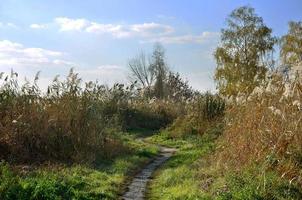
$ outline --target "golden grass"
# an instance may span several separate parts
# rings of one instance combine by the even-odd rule
[[[224,167],[230,167],[235,169],[239,169],[254,163],[258,164],[264,171],[268,169],[274,169],[278,171],[282,177],[286,177],[291,181],[295,181],[302,185],[302,109],[301,105],[302,95],[302,81],[298,78],[285,82],[281,76],[273,75],[271,79],[266,81],[262,87],[258,88],[248,97],[246,97],[244,102],[236,103],[229,106],[226,116],[226,124],[224,136],[221,139],[220,148],[217,152],[217,158],[219,165],[224,165]]]
[[[168,102],[158,101],[151,103],[147,100],[139,96],[136,89],[133,85],[127,87],[121,84],[115,84],[112,88],[93,82],[83,83],[76,73],[71,70],[66,80],[60,81],[57,76],[49,86],[46,93],[41,92],[38,86],[37,82],[39,78],[39,73],[32,84],[28,83],[20,86],[18,83],[18,74],[12,71],[10,75],[1,74],[0,81],[0,159],[5,159],[11,161],[18,161],[25,162],[51,160],[60,160],[69,162],[90,163],[95,161],[99,158],[106,158],[111,157],[121,152],[127,151],[127,148],[120,142],[118,134],[123,130],[130,128],[150,128],[157,129],[171,122],[172,118],[176,115],[172,106]]]

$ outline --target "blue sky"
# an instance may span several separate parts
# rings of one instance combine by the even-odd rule
[[[215,62],[212,54],[219,41],[219,30],[225,26],[225,19],[232,10],[240,6],[249,5],[255,8],[257,14],[263,17],[265,23],[272,28],[274,35],[281,36],[287,32],[287,23],[291,20],[302,20],[302,0],[257,0],[253,1],[235,0],[128,0],[75,0],[71,1],[53,0],[1,0],[0,5],[0,71],[8,71],[12,68],[22,76],[31,78],[37,71],[41,71],[41,85],[46,85],[55,75],[60,74],[64,77],[70,68],[74,67],[85,80],[93,80],[97,79],[101,82],[111,84],[116,81],[125,82],[127,78],[127,61],[141,51],[151,52],[153,44],[158,41],[162,43],[166,50],[166,54],[170,68],[181,73],[184,78],[188,80],[194,88],[202,90],[214,90],[214,83],[212,78],[215,67]]]

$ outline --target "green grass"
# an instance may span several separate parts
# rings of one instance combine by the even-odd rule
[[[143,128],[132,128],[127,130],[129,135],[133,137],[140,138],[147,138],[145,137],[156,135],[154,134],[158,133],[158,130],[154,130]]]
[[[177,148],[179,150],[155,173],[153,181],[147,186],[149,187],[148,198],[152,200],[201,200],[205,199],[230,200],[252,200],[256,199],[263,200],[285,200],[290,199],[295,200],[302,199],[302,192],[301,187],[290,183],[273,171],[263,173],[261,168],[257,166],[253,166],[237,172],[229,170],[223,171],[212,163],[207,161],[213,154],[216,146],[215,141],[219,131],[214,129],[201,136],[189,136],[182,138],[173,138],[169,136],[169,133],[164,131],[144,139],[144,141],[136,138],[146,136],[137,130],[130,133],[126,133],[122,134],[121,138],[125,145],[132,148],[131,150],[112,159],[99,160],[96,166],[82,165],[46,164],[37,166],[33,165],[30,169],[25,169],[19,166],[12,166],[5,162],[0,162],[0,200],[16,200],[20,199],[37,200],[70,200],[117,199],[124,189],[125,185],[133,173],[158,153],[158,146],[151,143]]]
[[[193,136],[182,138],[173,138],[169,136],[168,132],[162,132],[147,139],[151,142],[158,143],[164,145],[178,148],[177,152],[155,175],[153,180],[149,185],[149,189],[148,198],[152,200],[162,199],[163,200],[205,200],[209,199],[226,200],[295,200],[302,199],[302,190],[300,186],[296,185],[281,177],[274,171],[265,171],[257,165],[246,168],[240,171],[235,171],[231,169],[227,169],[223,170],[213,162],[208,160],[214,155],[215,143],[215,130],[201,137]]]
[[[298,200],[302,199],[302,192],[301,187],[295,184],[290,184],[288,180],[282,178],[274,171],[269,171],[265,173],[259,173],[260,169],[255,166],[251,166],[250,168],[243,170],[239,172],[231,172],[227,173],[224,177],[227,187],[225,191],[221,192],[216,195],[215,199],[224,200],[239,199],[252,200],[256,199],[263,200]]]
[[[201,192],[199,184],[198,175],[198,170],[197,165],[199,158],[208,153],[214,148],[214,144],[208,137],[204,137],[192,136],[186,138],[180,139],[170,138],[168,132],[163,132],[150,138],[149,137],[149,141],[163,145],[178,148],[178,150],[174,156],[155,174],[154,179],[149,186],[149,191],[148,198],[152,200],[160,199],[164,200],[177,199],[181,200],[192,199],[201,199],[206,198],[205,194]]]
[[[119,194],[123,191],[124,184],[132,173],[140,166],[144,164],[157,153],[158,149],[155,145],[147,144],[141,141],[137,141],[132,134],[126,134],[122,137],[125,143],[132,148],[132,151],[128,152],[111,160],[104,160],[98,161],[98,165],[93,167],[90,166],[80,165],[67,166],[62,164],[53,165],[34,166],[34,170],[29,170],[25,171],[15,166],[11,166],[5,162],[1,162],[0,167],[0,200],[16,200],[20,199],[37,200],[52,200],[69,199],[78,200],[111,199],[117,199]]]

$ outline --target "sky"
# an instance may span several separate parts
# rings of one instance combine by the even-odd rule
[[[257,14],[262,17],[266,25],[273,29],[273,34],[280,37],[287,32],[287,28],[289,20],[302,21],[302,0],[256,0],[252,1],[240,0],[94,0],[71,0],[67,1],[57,0],[0,0],[0,72],[8,72],[12,69],[18,73],[21,81],[26,77],[31,81],[37,72],[41,71],[39,83],[44,88],[51,82],[54,76],[60,75],[63,80],[72,66],[84,81],[94,80],[111,85],[115,82],[127,82],[129,71],[127,65],[128,61],[142,51],[151,53],[155,42],[160,42],[165,48],[167,61],[170,69],[181,74],[184,79],[189,81],[193,88],[203,91],[215,89],[213,76],[216,64],[213,56],[213,52],[219,43],[220,37],[220,30],[226,26],[225,18],[236,8],[247,5],[254,7]]]

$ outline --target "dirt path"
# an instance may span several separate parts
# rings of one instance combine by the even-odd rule
[[[176,150],[172,148],[162,147],[160,147],[160,152],[158,156],[149,164],[142,169],[142,171],[135,176],[130,184],[128,185],[127,190],[122,197],[123,200],[143,200],[145,196],[146,188],[147,184],[151,177],[154,171],[170,158]]]

